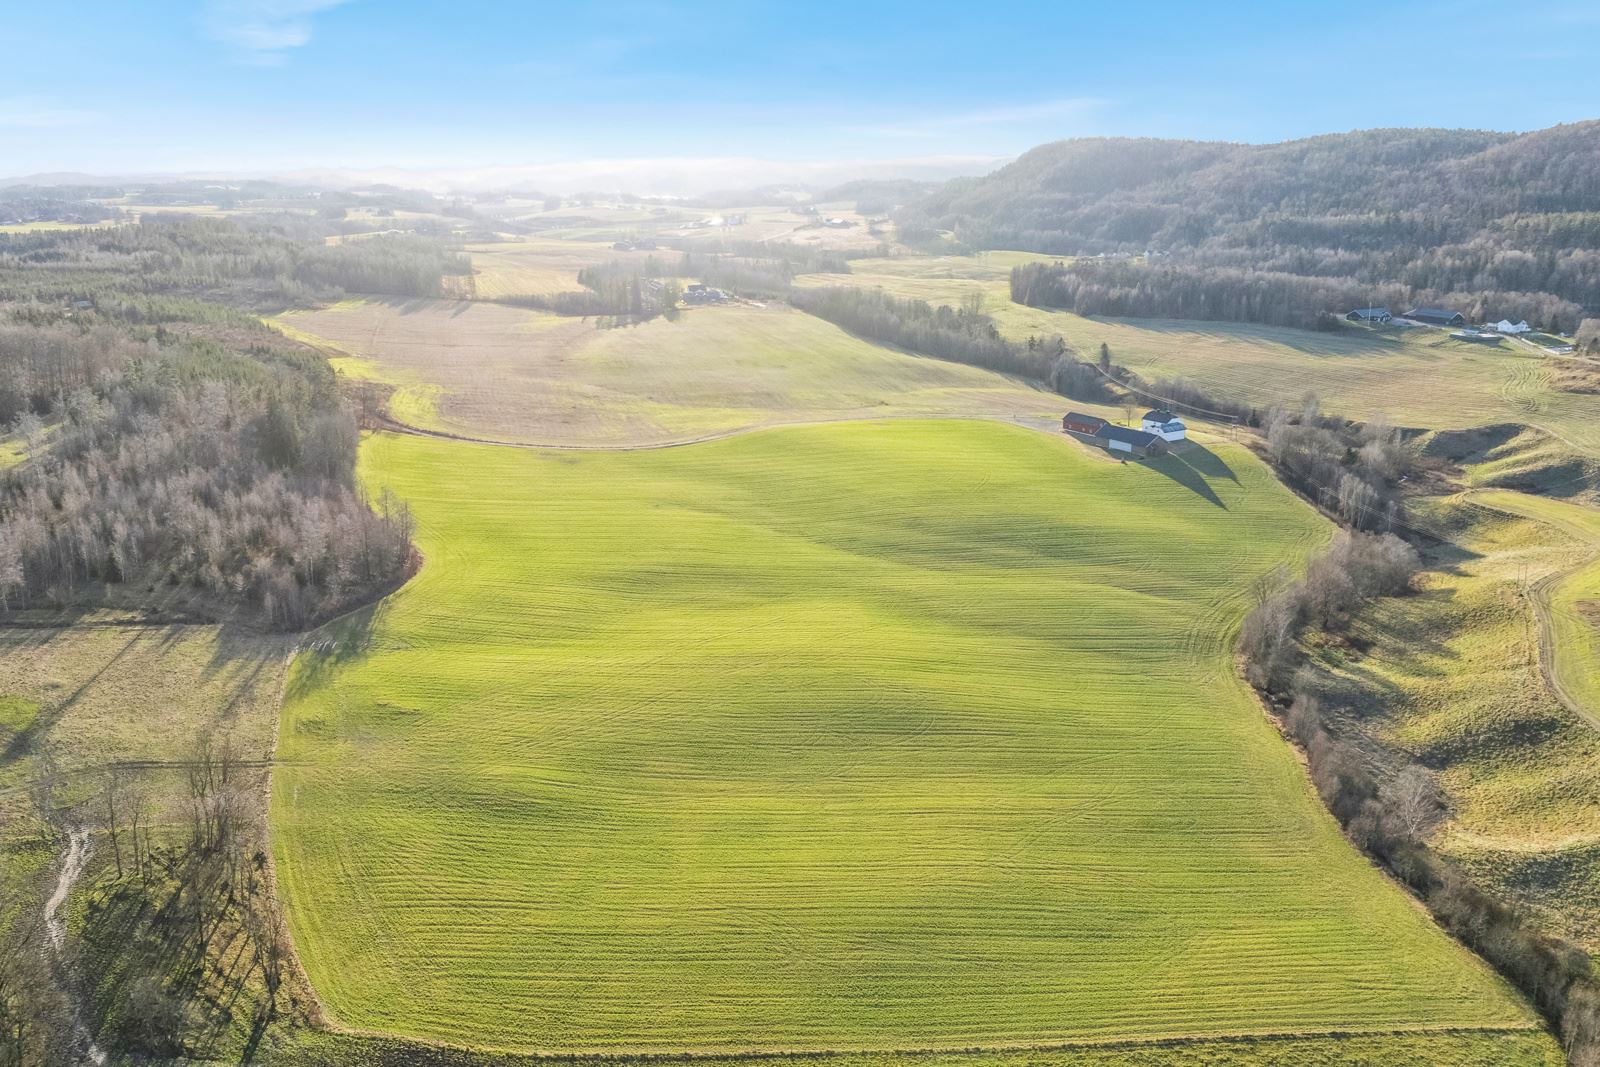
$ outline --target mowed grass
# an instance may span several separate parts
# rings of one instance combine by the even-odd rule
[[[659,319],[633,327],[599,330],[593,322],[488,303],[433,301],[374,301],[341,303],[321,310],[286,313],[272,320],[296,336],[370,362],[342,367],[361,376],[383,378],[397,387],[391,406],[398,419],[425,429],[511,442],[621,447],[679,442],[756,426],[869,416],[970,415],[1059,418],[1065,401],[1046,390],[979,368],[910,355],[861,340],[817,318],[780,306],[728,306],[685,310],[675,321]]]
[[[385,434],[367,440],[361,466],[368,487],[394,489],[416,509],[424,569],[377,609],[347,621],[292,666],[271,800],[275,851],[296,947],[328,1011],[345,1026],[494,1047],[560,1051],[954,1048],[1124,1037],[1529,1025],[1529,1014],[1484,966],[1451,941],[1340,838],[1293,757],[1234,673],[1231,648],[1253,581],[1325,543],[1330,530],[1244,450],[1230,444],[1149,465],[1115,463],[1058,437],[983,421],[870,422],[773,430],[680,449],[614,454],[543,453]]]

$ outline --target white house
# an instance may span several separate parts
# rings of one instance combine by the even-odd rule
[[[1142,420],[1142,430],[1170,443],[1186,439],[1186,426],[1176,415],[1165,409],[1154,409],[1145,413]]]
[[[1495,325],[1495,329],[1501,334],[1514,335],[1531,332],[1531,328],[1527,322],[1521,320],[1514,322],[1507,319],[1502,319]]]

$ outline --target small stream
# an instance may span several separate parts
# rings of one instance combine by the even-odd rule
[[[68,847],[56,887],[45,908],[46,947],[51,953],[63,985],[70,990],[65,953],[66,939],[66,922],[60,912],[73,886],[84,870],[90,850],[87,830],[73,830],[70,835]],[[75,1003],[72,1009],[73,1051],[77,1063],[89,1063],[99,1067],[107,1062],[107,1056],[95,1043],[78,1007]]]

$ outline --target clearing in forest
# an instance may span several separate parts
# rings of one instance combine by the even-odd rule
[[[563,317],[489,302],[350,301],[319,310],[288,312],[273,320],[293,334],[354,356],[334,362],[344,373],[381,379],[398,387],[390,407],[398,420],[420,428],[494,440],[555,445],[634,446],[680,441],[756,426],[870,416],[935,415],[1059,418],[1064,401],[1053,393],[981,368],[910,355],[870,343],[819,319],[783,306],[738,305],[688,309],[672,321],[657,319],[635,326],[600,330],[593,320]]]
[[[1532,1026],[1520,1001],[1347,845],[1232,666],[1233,637],[1261,576],[1323,544],[1330,529],[1243,449],[1229,444],[1147,464],[1115,464],[1062,439],[990,422],[900,420],[777,429],[674,450],[558,454],[381,434],[363,446],[362,477],[411,501],[426,565],[399,594],[327,631],[291,668],[271,804],[278,873],[299,955],[331,1015],[348,1026],[485,1046],[575,1052],[954,1048],[1173,1035]]]

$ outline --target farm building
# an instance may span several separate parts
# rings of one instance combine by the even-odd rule
[[[1512,321],[1507,319],[1501,319],[1493,328],[1502,334],[1517,335],[1531,332],[1531,328],[1527,322],[1523,320]]]
[[[1168,409],[1154,409],[1145,413],[1142,419],[1142,430],[1170,443],[1186,439],[1186,427],[1184,422]]]
[[[1418,307],[1406,313],[1405,318],[1429,325],[1441,327],[1456,327],[1463,326],[1466,321],[1465,317],[1462,313],[1440,308]]]
[[[1385,324],[1391,322],[1393,317],[1387,308],[1381,307],[1368,307],[1354,310],[1347,314],[1346,319],[1355,322]]]
[[[722,290],[699,283],[693,283],[688,286],[683,297],[686,304],[704,304],[723,303],[728,300],[728,294]]]
[[[1105,449],[1109,452],[1143,457],[1164,450],[1166,444],[1159,436],[1139,430],[1114,425],[1101,418],[1076,412],[1069,412],[1063,419],[1063,431],[1074,438]]]
[[[1454,331],[1449,335],[1453,339],[1470,342],[1492,345],[1500,345],[1501,335],[1494,330],[1485,328],[1481,330],[1475,329],[1463,329]]]

